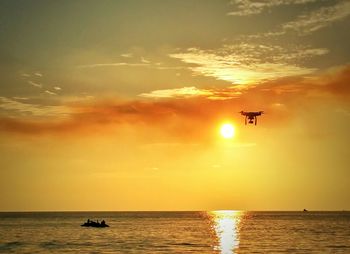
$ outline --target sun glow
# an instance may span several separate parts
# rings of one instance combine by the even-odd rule
[[[235,130],[233,125],[229,123],[225,123],[227,124],[223,124],[220,129],[220,134],[221,132],[222,137],[226,139],[233,138],[235,133]]]

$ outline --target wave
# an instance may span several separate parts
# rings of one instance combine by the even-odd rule
[[[11,242],[0,243],[0,248],[1,252],[3,250],[13,250],[23,246],[24,245],[26,244],[24,242],[14,241],[13,241]]]

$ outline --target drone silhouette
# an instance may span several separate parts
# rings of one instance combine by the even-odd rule
[[[259,116],[263,114],[264,112],[265,111],[251,112],[240,111],[241,115],[245,116],[245,125],[247,125],[247,121],[248,119],[248,123],[251,124],[255,123],[256,126],[257,124],[257,116]]]

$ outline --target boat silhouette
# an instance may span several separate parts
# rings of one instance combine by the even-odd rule
[[[107,225],[103,219],[100,224],[97,219],[97,222],[93,221],[88,219],[87,222],[86,222],[80,226],[85,227],[95,227],[100,228],[109,227],[109,225]]]

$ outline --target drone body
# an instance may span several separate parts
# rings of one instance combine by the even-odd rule
[[[251,112],[240,111],[241,115],[245,116],[245,124],[246,126],[247,122],[248,119],[248,123],[251,124],[255,123],[256,126],[257,124],[257,116],[259,116],[263,114],[264,113],[263,111]]]

